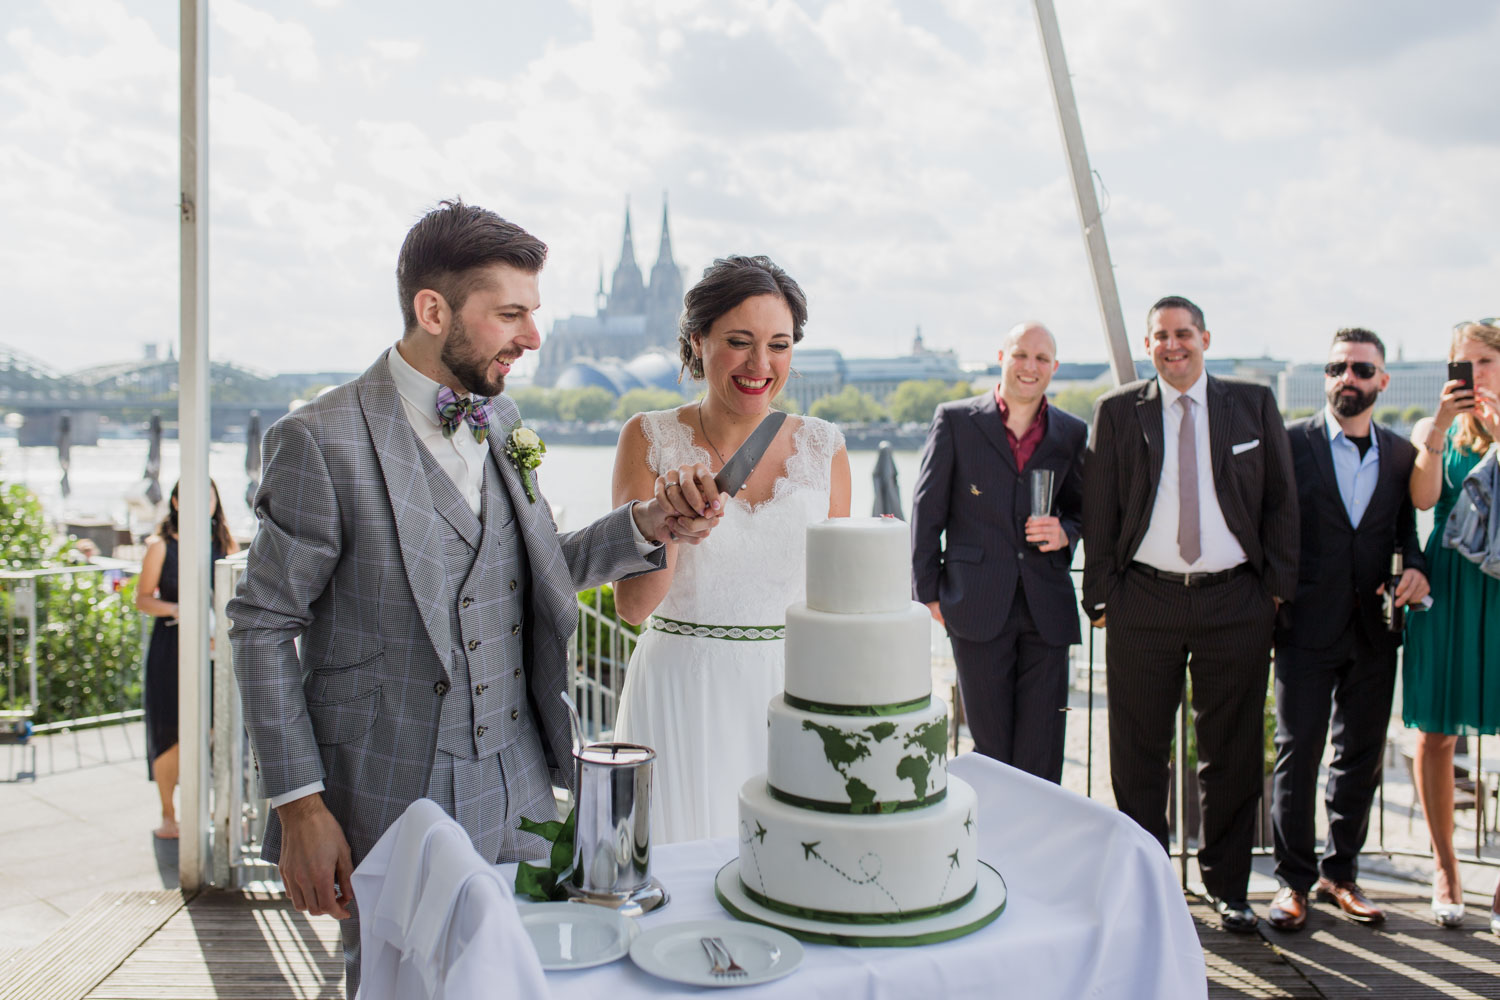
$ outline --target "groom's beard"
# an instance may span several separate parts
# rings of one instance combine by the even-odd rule
[[[486,374],[491,364],[496,360],[514,360],[510,355],[504,354],[480,358],[460,317],[454,314],[452,327],[442,349],[440,360],[466,390],[475,396],[492,397],[499,395],[504,389],[504,375],[491,379]]]

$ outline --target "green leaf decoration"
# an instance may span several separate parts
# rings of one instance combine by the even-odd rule
[[[566,898],[566,882],[573,872],[572,862],[576,825],[576,805],[564,821],[539,822],[522,817],[517,826],[522,832],[534,834],[552,843],[547,867],[525,863],[518,865],[515,883],[516,893],[538,901],[562,900]]]

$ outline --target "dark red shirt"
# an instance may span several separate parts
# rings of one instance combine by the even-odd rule
[[[1041,404],[1031,424],[1019,438],[1011,429],[1008,423],[1009,409],[997,385],[995,389],[995,395],[1001,418],[1005,427],[1007,439],[1015,459],[1018,470],[1024,470],[1027,463],[1044,437],[1047,426],[1049,404],[1045,396],[1041,399]]]

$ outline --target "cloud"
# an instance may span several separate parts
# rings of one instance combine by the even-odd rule
[[[1102,358],[1099,321],[1030,6],[973,0],[618,0],[506,8],[431,0],[416,21],[368,5],[282,0],[214,0],[211,96],[212,343],[216,357],[264,368],[360,368],[398,332],[391,272],[406,227],[439,198],[459,194],[532,228],[553,248],[543,280],[544,320],[591,310],[600,263],[614,269],[625,197],[631,198],[639,265],[654,263],[661,192],[670,191],[676,260],[691,277],[724,252],[768,252],[791,270],[810,295],[809,343],[861,354],[904,350],[918,322],[931,345],[988,360],[997,336],[1021,316],[1041,316],[1059,335],[1064,358]],[[1491,195],[1500,127],[1491,69],[1500,41],[1500,7],[1475,0],[1418,8],[1391,0],[1228,0],[1059,0],[1061,24],[1092,161],[1109,193],[1105,224],[1130,329],[1157,295],[1176,290],[1202,300],[1219,335],[1214,346],[1303,357],[1330,328],[1357,321],[1420,354],[1421,335],[1455,315],[1492,312],[1500,205]],[[0,212],[11,238],[0,245],[0,279],[22,347],[65,370],[79,358],[124,358],[176,332],[177,71],[173,9],[108,0],[14,0],[0,47]]]
[[[208,5],[213,24],[228,36],[236,51],[251,55],[261,66],[285,74],[292,80],[311,83],[319,80],[319,61],[313,36],[306,26],[296,22],[280,20],[243,0],[215,0]]]

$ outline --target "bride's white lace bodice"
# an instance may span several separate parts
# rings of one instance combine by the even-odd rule
[[[805,598],[805,527],[828,518],[832,458],[843,444],[843,436],[834,424],[804,415],[794,433],[792,450],[783,476],[776,480],[772,497],[753,507],[740,497],[732,498],[720,523],[700,545],[679,545],[673,585],[655,612],[657,616],[700,625],[749,626],[783,625],[787,606]],[[641,423],[648,445],[647,462],[656,474],[691,463],[711,464],[706,450],[693,444],[693,430],[678,419],[678,410],[644,412]]]

